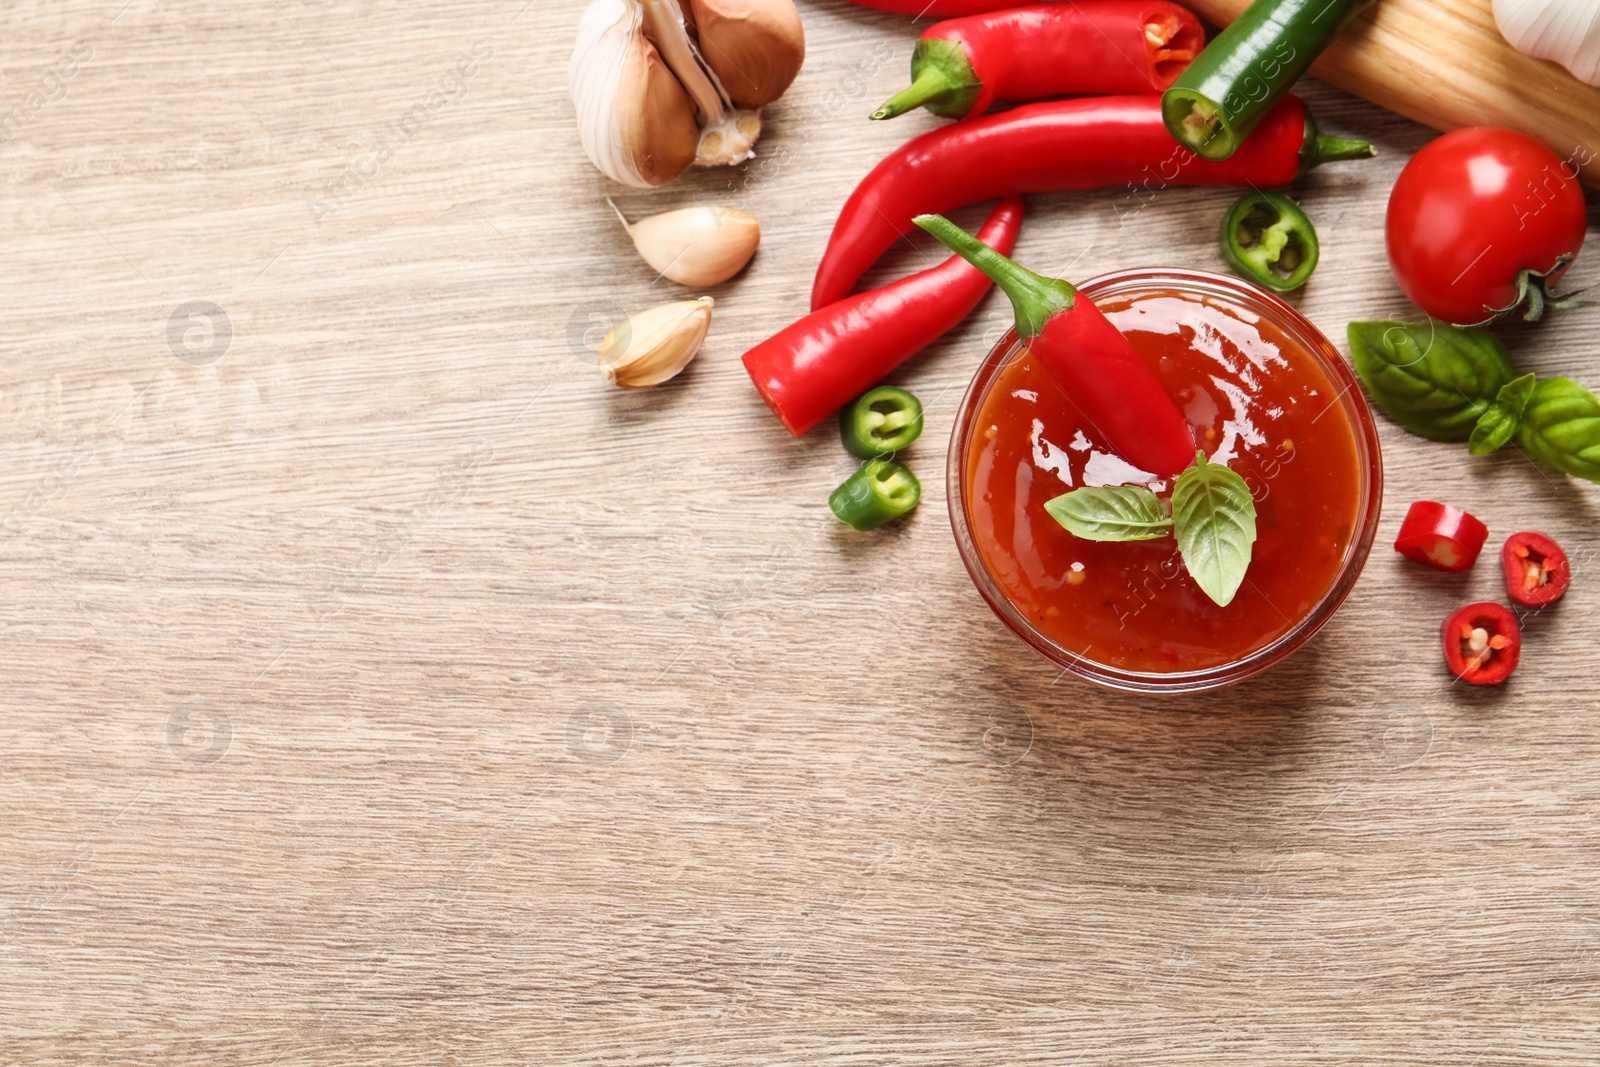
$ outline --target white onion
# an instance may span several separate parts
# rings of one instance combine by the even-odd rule
[[[1493,11],[1496,23],[1507,42],[1526,55],[1558,63],[1587,84],[1600,86],[1600,0],[1493,0]]]

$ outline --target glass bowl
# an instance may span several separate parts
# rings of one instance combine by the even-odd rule
[[[1270,668],[1304,645],[1332,616],[1352,590],[1367,559],[1377,530],[1382,498],[1382,468],[1380,446],[1370,410],[1359,385],[1340,353],[1311,322],[1280,298],[1239,279],[1210,272],[1157,268],[1126,270],[1099,276],[1078,287],[1081,295],[1098,302],[1114,296],[1136,296],[1146,292],[1178,290],[1234,306],[1269,321],[1308,352],[1339,393],[1338,399],[1350,426],[1359,469],[1359,492],[1352,535],[1334,579],[1319,600],[1285,632],[1260,648],[1229,662],[1192,671],[1140,672],[1098,662],[1060,644],[1034,626],[990,572],[972,535],[966,480],[974,426],[988,392],[1003,367],[1025,350],[1014,331],[1008,332],[989,353],[967,389],[955,423],[947,463],[947,495],[954,534],[960,556],[977,589],[994,613],[1025,643],[1068,672],[1093,683],[1122,691],[1172,694],[1197,692],[1230,686]]]

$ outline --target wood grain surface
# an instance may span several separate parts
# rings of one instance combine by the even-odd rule
[[[823,501],[852,465],[828,431],[790,440],[751,390],[737,357],[801,311],[834,214],[859,176],[930,117],[871,124],[864,115],[902,83],[918,26],[834,0],[803,4],[811,59],[790,94],[769,110],[760,160],[643,194],[609,185],[581,155],[565,84],[579,1],[20,3],[0,12],[4,278],[0,388],[0,740],[0,1063],[369,1065],[1594,1064],[1600,1036],[1600,655],[1595,642],[1598,489],[1543,471],[1512,449],[1482,461],[1382,426],[1389,485],[1379,546],[1348,604],[1313,643],[1280,668],[1230,691],[1170,702],[1119,696],[1064,679],[991,618],[959,565],[944,512],[943,449],[963,386],[1007,316],[999,302],[894,376],[927,401],[929,429],[911,457],[928,495],[910,522],[866,536],[836,524]],[[1401,564],[1385,546],[1410,500],[1467,505],[1496,533],[1542,528],[1574,550],[1579,579],[1561,608],[1534,619],[1514,683],[1491,692],[1450,685],[1436,650],[1438,620],[1458,603],[1499,595],[1494,566],[1452,578]],[[686,374],[655,392],[624,395],[601,382],[584,334],[608,316],[684,295],[639,262],[602,198],[635,213],[712,201],[755,211],[766,235],[750,271],[720,288],[710,341]],[[1373,137],[1380,159],[1320,169],[1296,188],[1323,231],[1323,264],[1299,305],[1334,338],[1350,319],[1414,314],[1391,282],[1380,240],[1386,194],[1403,160],[1433,134],[1335,89],[1305,86],[1328,130]],[[1217,268],[1213,233],[1228,190],[1119,190],[1035,198],[1018,255],[1073,279],[1140,264]],[[1505,332],[1521,367],[1600,383],[1595,310]],[[934,258],[922,244],[891,255],[879,279]],[[1573,269],[1572,284],[1600,282],[1593,253]]]

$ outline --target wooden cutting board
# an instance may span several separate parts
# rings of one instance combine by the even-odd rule
[[[1600,186],[1600,89],[1578,80],[1558,64],[1525,56],[1505,42],[1494,22],[1490,0],[1381,0],[1356,18],[1311,69],[1315,75],[1396,112],[1443,131],[1471,125],[1509,126],[1536,137],[1579,170],[1586,185]],[[1189,6],[1208,20],[1224,26],[1250,6],[1250,0],[1187,0]]]

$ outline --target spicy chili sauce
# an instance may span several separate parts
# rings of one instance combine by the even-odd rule
[[[1053,378],[1025,351],[998,370],[975,415],[966,460],[964,488],[972,538],[993,581],[1043,635],[1089,660],[1127,671],[1162,673],[1195,671],[1234,662],[1270,644],[1308,615],[1335,581],[1355,530],[1361,491],[1357,445],[1338,390],[1311,353],[1274,323],[1227,301],[1174,289],[1152,289],[1095,301],[1125,334],[1187,417],[1208,460],[1224,463],[1244,477],[1256,501],[1258,535],[1246,579],[1228,607],[1217,606],[1187,575],[1172,536],[1145,542],[1090,542],[1066,532],[1044,509],[1046,501],[1077,487],[1144,483],[1165,498],[1172,487],[1111,454]]]

